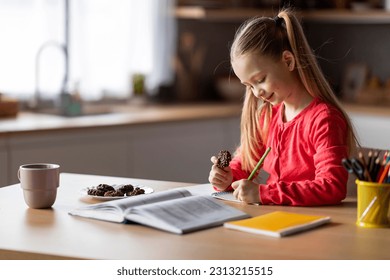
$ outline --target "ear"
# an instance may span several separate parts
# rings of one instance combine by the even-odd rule
[[[286,50],[282,52],[282,61],[287,67],[289,71],[293,71],[295,68],[295,66],[296,62],[295,57],[290,51]]]

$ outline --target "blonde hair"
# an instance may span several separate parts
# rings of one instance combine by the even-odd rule
[[[357,140],[350,120],[347,114],[343,109],[332,89],[322,72],[315,56],[307,41],[301,25],[299,21],[291,9],[282,9],[275,18],[263,17],[255,17],[245,22],[237,31],[231,48],[230,56],[232,61],[239,56],[252,52],[267,56],[277,61],[280,60],[283,51],[288,50],[292,52],[295,58],[297,70],[302,83],[311,96],[316,97],[334,106],[343,114],[348,126],[348,145],[350,152],[356,147]],[[267,141],[269,123],[272,116],[271,105],[267,102],[263,102],[254,96],[249,88],[247,88],[242,112],[241,123],[241,142],[240,149],[243,170],[249,171],[253,169],[259,158],[258,152]]]

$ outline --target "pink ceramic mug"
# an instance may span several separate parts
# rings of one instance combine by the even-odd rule
[[[58,164],[44,163],[34,163],[30,164],[26,164],[20,166],[17,174],[23,190],[24,198],[26,203],[30,208],[34,208],[38,209],[51,207],[54,203],[56,199],[57,191],[58,186],[59,188],[59,170],[60,166]]]

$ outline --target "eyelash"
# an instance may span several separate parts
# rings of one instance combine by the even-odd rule
[[[257,81],[258,84],[263,83],[265,81],[265,77]]]
[[[257,84],[263,83],[265,81],[266,77],[263,78],[259,80],[257,80]],[[250,86],[246,86],[253,90],[255,88],[251,85],[248,85]]]

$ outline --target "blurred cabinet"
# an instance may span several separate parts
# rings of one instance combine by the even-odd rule
[[[98,128],[83,130],[75,130],[15,135],[8,136],[8,146],[5,150],[5,145],[0,141],[0,166],[2,171],[0,177],[1,186],[17,183],[16,171],[21,164],[36,162],[49,162],[61,164],[61,172],[65,172],[152,179],[200,183],[206,183],[211,164],[210,157],[222,149],[234,150],[239,143],[239,117],[226,118],[190,121],[171,122],[154,124],[134,125],[112,128]]]
[[[16,171],[21,164],[37,162],[47,162],[60,164],[61,168],[61,172],[88,173],[93,174],[118,175],[125,175],[127,162],[125,154],[127,146],[125,135],[122,131],[109,129],[105,130],[98,130],[94,130],[61,132],[42,132],[42,133],[13,136],[9,139],[9,167],[11,170],[11,175],[8,179],[10,183],[16,183]]]
[[[239,143],[239,117],[225,119],[171,123],[163,125],[142,126],[133,130],[134,136],[131,140],[131,144],[129,154],[131,166],[130,169],[130,174],[139,177],[144,178],[174,181],[201,183],[207,183],[211,164],[210,158],[224,148],[233,152],[235,148]]]

